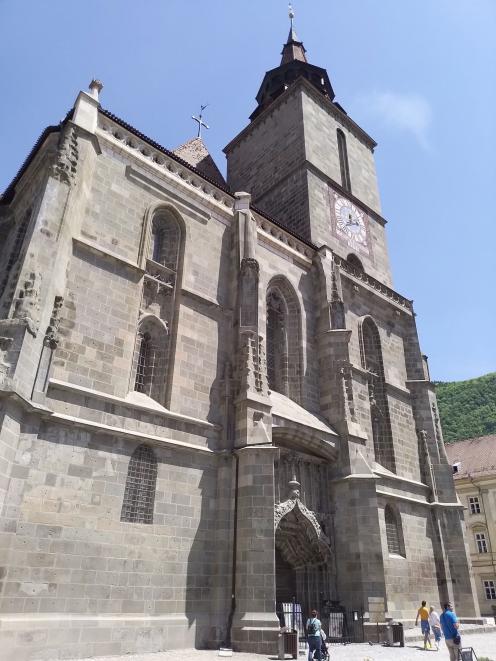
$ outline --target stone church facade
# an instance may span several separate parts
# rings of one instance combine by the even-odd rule
[[[366,611],[379,602],[386,617],[411,618],[421,597],[435,604],[449,598],[463,617],[479,614],[466,548],[463,516],[444,449],[434,389],[419,345],[412,302],[393,289],[373,156],[376,144],[338,105],[326,71],[308,63],[303,45],[291,30],[280,65],[265,75],[249,125],[226,147],[227,184],[198,138],[172,153],[100,106],[98,80],[78,96],[73,109],[59,125],[47,128],[0,201],[1,262],[0,267],[0,644],[8,659],[55,658],[231,644],[235,649],[274,653],[279,625],[277,606],[293,597],[307,609],[329,599]]]

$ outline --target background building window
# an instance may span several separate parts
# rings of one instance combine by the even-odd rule
[[[152,449],[145,445],[139,445],[130,458],[121,515],[121,521],[125,522],[149,524],[153,523],[153,516],[157,474],[157,463],[155,455]]]
[[[469,497],[469,503],[470,513],[473,514],[477,514],[481,513],[481,511],[480,502],[478,497]]]
[[[401,524],[401,520],[399,514],[395,513],[393,509],[390,505],[386,505],[385,510],[385,519],[387,543],[389,553],[397,555],[405,556]]]
[[[486,599],[491,600],[496,600],[496,581],[494,580],[484,580],[483,583]]]
[[[475,533],[475,537],[477,549],[478,553],[486,553],[488,552],[487,543],[485,535],[485,533],[479,532]]]

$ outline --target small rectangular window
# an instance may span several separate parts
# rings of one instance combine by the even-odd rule
[[[491,600],[496,600],[496,580],[484,580],[483,582],[486,598],[486,599]]]
[[[484,533],[477,533],[476,532],[475,537],[478,553],[487,553],[488,551],[486,538]]]
[[[469,505],[470,513],[473,514],[477,514],[481,513],[481,511],[480,502],[478,497],[469,497]]]

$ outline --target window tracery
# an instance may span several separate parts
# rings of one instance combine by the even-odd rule
[[[396,470],[391,424],[387,395],[387,391],[379,332],[375,323],[368,317],[361,323],[361,345],[362,363],[368,374],[368,388],[370,407],[372,431],[376,461],[394,473]]]
[[[266,347],[267,373],[269,389],[283,394],[297,402],[301,399],[301,313],[297,297],[290,284],[285,278],[278,276],[269,283],[266,299]]]

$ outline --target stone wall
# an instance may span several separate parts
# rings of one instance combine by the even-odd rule
[[[31,421],[23,426],[4,510],[3,529],[16,531],[2,533],[2,554],[6,566],[0,603],[0,613],[24,613],[26,628],[36,640],[37,649],[60,649],[56,655],[67,656],[126,652],[140,647],[152,651],[167,647],[211,645],[225,634],[226,596],[225,574],[230,561],[220,547],[225,518],[218,531],[218,461],[216,456],[158,445],[153,447],[158,463],[153,525],[121,523],[121,510],[130,456],[139,442],[124,441],[54,424],[37,425]],[[74,623],[66,621],[63,638],[46,624],[48,619],[66,613],[78,614]],[[29,647],[25,631],[16,638],[21,650]],[[134,623],[126,622],[126,614],[132,614]],[[77,624],[78,617],[86,620],[85,625]],[[223,590],[219,593],[219,576]]]

